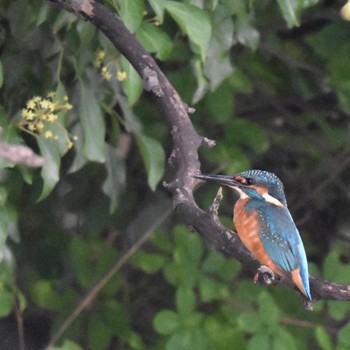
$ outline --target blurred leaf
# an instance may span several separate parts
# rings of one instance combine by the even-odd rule
[[[203,263],[202,268],[204,272],[214,273],[221,277],[225,281],[229,280],[233,280],[237,275],[241,269],[240,265],[236,260],[232,259],[227,259],[220,253],[216,251],[210,251]]]
[[[238,317],[237,321],[239,328],[249,333],[254,334],[258,332],[261,328],[261,322],[257,314],[250,312],[242,312]]]
[[[70,340],[65,340],[62,346],[56,347],[49,347],[48,350],[83,350],[83,348],[81,347],[76,343]]]
[[[212,35],[209,45],[207,57],[204,67],[204,72],[210,83],[210,88],[212,92],[227,78],[232,74],[233,70],[230,58],[230,50],[234,43],[234,39],[233,35],[234,31],[234,26],[232,18],[223,6],[218,6],[214,13]],[[232,101],[232,95],[230,99]]]
[[[39,147],[41,154],[44,159],[44,163],[41,171],[41,175],[43,180],[43,188],[40,196],[38,201],[40,201],[47,197],[51,192],[57,183],[59,179],[59,172],[61,161],[61,156],[58,143],[52,139],[47,139],[40,135],[37,135],[37,139]]]
[[[119,0],[120,11],[120,15],[123,20],[123,21],[126,26],[131,32],[135,32],[139,27],[140,26],[143,19],[144,8],[144,4],[143,0],[132,0],[134,1],[126,0]]]
[[[55,290],[54,283],[53,281],[45,280],[38,280],[33,286],[31,292],[31,296],[37,305],[50,310],[57,310],[58,305],[56,301],[58,297],[58,296]]]
[[[160,24],[164,23],[163,22],[164,16],[164,12],[167,0],[148,0],[149,3],[159,20]]]
[[[93,349],[106,349],[110,343],[113,333],[111,328],[104,322],[97,317],[90,317],[88,323],[87,336],[89,345]]]
[[[3,84],[4,79],[3,72],[3,66],[1,62],[0,60],[0,90]]]
[[[160,334],[167,335],[171,334],[177,329],[178,325],[178,315],[174,312],[170,310],[162,310],[155,317],[153,322],[155,330]]]
[[[262,322],[269,327],[276,327],[279,323],[280,315],[280,311],[277,305],[275,304],[273,299],[269,293],[265,291],[262,291],[259,295],[259,313],[261,322]]]
[[[155,53],[157,58],[161,60],[166,60],[169,56],[172,49],[172,42],[167,34],[159,28],[154,25],[144,22],[141,26],[136,33],[137,37],[146,50],[152,53]]]
[[[166,9],[174,20],[175,20],[180,27],[183,32],[188,36],[192,44],[195,46],[196,50],[195,51],[200,54],[202,61],[205,62],[207,52],[211,35],[211,25],[210,20],[206,12],[194,6],[185,3],[181,3],[173,1],[167,1],[166,5]]]
[[[154,139],[153,139],[141,134],[137,134],[136,138],[145,166],[147,173],[149,187],[154,191],[163,175],[164,171],[165,154],[163,149],[160,143]]]
[[[269,334],[268,334],[264,332],[261,332],[257,334],[252,336],[248,342],[248,346],[247,349],[250,350],[257,350],[255,349],[264,350],[271,350],[271,342]]]
[[[203,254],[204,250],[203,244],[198,235],[196,235],[190,232],[185,228],[179,226],[174,233],[175,240],[176,244],[175,252],[177,261],[185,264],[186,265],[198,265]]]
[[[240,119],[234,118],[230,124],[230,126],[234,132],[235,137],[234,142],[238,144],[247,146],[258,152],[264,153],[268,149],[269,145],[269,141],[266,135],[264,130],[258,125],[250,121],[244,119]]]
[[[166,345],[165,350],[189,350],[198,349],[203,350],[210,349],[207,335],[202,329],[198,329],[185,329],[178,332],[172,336],[169,340]]]
[[[315,329],[315,336],[318,344],[322,350],[332,350],[334,347],[334,345],[333,345],[330,337],[326,330],[322,327],[320,326],[316,328]]]
[[[79,115],[83,128],[84,133],[83,136],[83,150],[85,158],[91,161],[95,161],[101,163],[105,161],[105,127],[104,118],[100,107],[96,97],[92,90],[91,86],[81,82],[80,87]]]
[[[218,87],[216,91],[208,95],[206,99],[206,103],[211,114],[216,121],[222,123],[227,122],[233,118],[234,110],[234,100],[232,97],[232,92],[231,88],[228,83],[224,82]]]
[[[124,340],[126,340],[129,338],[131,331],[129,314],[124,305],[121,304],[115,300],[111,299],[106,299],[103,303],[99,311],[99,313],[106,324],[110,327],[112,327],[112,331],[114,335],[119,337]]]
[[[126,179],[125,168],[124,160],[119,153],[117,149],[109,145],[106,145],[106,164],[107,176],[104,183],[102,187],[103,191],[110,199],[110,213],[113,213],[117,208],[119,196],[124,188]]]
[[[176,291],[176,305],[177,309],[180,314],[188,314],[192,312],[194,310],[195,306],[196,298],[194,293],[192,289],[188,287],[180,286]]]
[[[199,287],[201,298],[202,301],[206,303],[209,302],[216,300],[224,299],[228,298],[230,294],[227,286],[223,283],[217,281],[211,278],[202,276],[199,281]]]
[[[139,267],[144,271],[149,274],[158,272],[160,270],[164,267],[166,260],[164,256],[160,254],[154,253],[148,253],[141,251],[139,251],[132,259],[132,263]]]
[[[255,29],[251,23],[252,22],[248,16],[244,16],[246,17],[239,17],[236,22],[235,32],[235,36],[239,42],[243,45],[248,47],[253,50],[256,50],[258,46],[260,38],[260,36],[259,32]]]
[[[287,23],[288,27],[290,28],[294,26],[299,26],[300,24],[300,16],[303,5],[304,0],[277,0],[278,4],[279,4],[282,15]]]
[[[14,299],[14,298],[13,294],[5,290],[0,290],[0,317],[4,317],[8,316],[11,312],[13,307]]]
[[[273,333],[272,344],[272,350],[294,350],[298,349],[297,345],[294,339],[291,334],[281,327],[280,326],[274,334]]]
[[[348,323],[340,329],[338,335],[338,342],[342,345],[346,346],[348,349],[350,346],[350,323]]]
[[[143,86],[142,81],[140,77],[136,71],[128,61],[124,58],[122,58],[122,63],[123,69],[126,73],[128,77],[124,80],[122,84],[124,93],[127,97],[129,106],[132,106],[137,102],[141,95],[143,90]]]

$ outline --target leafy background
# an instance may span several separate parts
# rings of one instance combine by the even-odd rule
[[[304,312],[296,292],[278,288],[263,289],[252,284],[251,276],[236,261],[227,259],[207,247],[198,235],[191,233],[172,215],[169,195],[161,185],[165,161],[171,152],[170,136],[161,114],[148,94],[142,92],[142,83],[132,67],[92,25],[45,2],[10,0],[0,2],[0,86],[0,113],[1,141],[28,145],[45,158],[44,170],[34,171],[2,161],[0,175],[0,349],[18,349],[17,331],[22,316],[26,349],[42,349],[73,311],[77,304],[144,234],[151,238],[127,261],[51,348],[68,350],[89,349],[350,349],[349,303],[317,302],[313,313]],[[105,4],[118,14],[147,50],[153,53],[165,73],[187,103],[197,109],[191,119],[201,134],[217,141],[216,148],[201,150],[202,171],[232,174],[250,168],[261,168],[275,172],[283,179],[290,208],[303,237],[313,275],[341,283],[349,283],[349,188],[350,40],[350,24],[339,15],[344,1],[292,0],[208,0],[176,1],[154,0],[106,0]],[[46,96],[50,90],[61,96],[67,95],[74,108],[61,118],[66,130],[79,137],[71,150],[60,147],[58,142],[20,130],[21,111],[33,96]],[[216,190],[213,186],[202,186],[195,195],[204,209],[210,205]],[[226,191],[219,215],[230,228],[233,194]],[[97,57],[102,50],[104,57],[97,63]],[[106,70],[112,77],[106,80]],[[127,74],[124,81],[119,74]]]

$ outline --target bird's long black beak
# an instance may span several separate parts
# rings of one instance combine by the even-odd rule
[[[211,181],[216,182],[222,185],[232,187],[236,187],[240,185],[240,183],[235,180],[234,179],[234,178],[230,176],[220,175],[209,175],[201,174],[197,174],[195,175],[191,175],[195,178],[207,181]]]

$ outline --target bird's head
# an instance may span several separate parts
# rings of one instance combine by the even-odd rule
[[[202,174],[194,175],[193,177],[204,180],[217,182],[222,185],[233,188],[239,192],[241,198],[248,198],[260,199],[272,204],[283,207],[287,205],[282,182],[275,174],[261,170],[249,170],[237,174],[233,176],[217,175],[206,175]]]

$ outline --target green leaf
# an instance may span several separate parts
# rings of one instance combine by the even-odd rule
[[[331,339],[329,335],[325,329],[322,327],[320,326],[315,329],[315,336],[318,343],[322,350],[330,350],[334,349]]]
[[[140,251],[133,257],[132,261],[133,263],[147,273],[154,273],[158,272],[161,268],[163,268],[166,261],[164,255],[153,253],[153,254]]]
[[[158,313],[154,319],[153,324],[155,329],[159,334],[166,335],[172,334],[177,328],[179,324],[178,321],[178,315],[174,312],[170,310],[163,310]]]
[[[272,327],[276,327],[279,323],[280,315],[280,311],[277,305],[275,304],[273,299],[269,293],[265,291],[262,291],[259,296],[259,312],[261,321],[266,325],[272,328]]]
[[[117,149],[107,144],[106,149],[106,164],[107,176],[103,185],[103,191],[110,199],[110,213],[112,213],[117,209],[118,199],[121,192],[124,189],[125,185],[126,176],[125,171],[125,164],[123,159]]]
[[[48,350],[82,350],[83,348],[79,345],[76,343],[70,340],[65,340],[62,346],[58,347],[49,347]]]
[[[294,338],[293,338],[291,334],[281,327],[278,327],[276,333],[273,334],[272,341],[272,346],[271,350],[295,350],[297,349],[297,345]]]
[[[234,100],[232,97],[232,89],[227,82],[221,84],[215,92],[208,94],[206,99],[206,103],[211,114],[215,120],[221,123],[227,122],[231,119],[234,112]]]
[[[138,134],[136,138],[147,172],[148,179],[148,183],[151,188],[154,192],[158,183],[162,177],[164,172],[164,168],[165,154],[163,149],[160,143],[154,139],[148,137],[144,135]]]
[[[86,85],[81,82],[80,87],[79,116],[83,127],[83,151],[84,155],[87,160],[99,162],[101,163],[105,161],[105,128],[104,117],[96,97],[90,86],[92,85]]]
[[[266,332],[262,332],[255,335],[249,340],[247,349],[250,350],[257,350],[255,349],[264,350],[271,350],[271,343],[269,334],[266,333]]]
[[[129,106],[132,106],[137,102],[141,95],[143,90],[143,85],[142,80],[139,75],[130,63],[123,57],[122,60],[122,66],[127,75],[126,79],[122,82],[123,91],[127,97]]]
[[[191,350],[198,349],[203,350],[210,349],[208,337],[206,333],[201,329],[196,328],[194,329],[186,329],[182,330],[174,335],[170,338],[166,345],[165,350]]]
[[[238,41],[243,45],[248,47],[253,50],[256,50],[258,46],[259,42],[260,36],[259,32],[254,28],[249,17],[245,16],[246,17],[239,17],[236,22],[235,35]]]
[[[204,67],[205,76],[209,79],[211,92],[213,91],[227,78],[232,74],[233,70],[230,57],[230,50],[234,43],[234,39],[233,35],[234,31],[234,26],[232,18],[223,6],[218,6],[217,10],[214,12],[213,25],[213,31],[208,50],[207,56]],[[233,100],[231,95],[230,100]]]
[[[0,88],[2,87],[4,78],[3,75],[3,66],[0,60]]]
[[[294,26],[299,26],[300,24],[300,17],[301,11],[303,7],[303,1],[305,0],[277,0],[278,4],[279,4],[282,15],[287,23],[288,27],[290,28]]]
[[[39,201],[47,197],[51,192],[57,183],[59,179],[59,172],[61,160],[59,146],[56,141],[51,139],[47,139],[40,135],[38,135],[37,138],[38,143],[41,154],[44,159],[44,163],[41,172],[41,176],[43,180],[43,188],[40,196],[38,200]]]
[[[343,327],[342,327],[338,333],[338,339],[339,343],[348,347],[349,349],[350,345],[350,323],[348,323]]]
[[[113,334],[112,328],[104,322],[94,315],[96,317],[90,317],[89,320],[87,332],[88,343],[89,343],[91,349],[107,349],[109,344],[111,341]]]
[[[257,314],[256,313],[248,312],[244,312],[238,317],[237,321],[239,328],[247,332],[252,334],[256,333],[260,330],[262,326],[259,318]]]
[[[58,297],[57,292],[56,294],[54,284],[52,281],[46,280],[40,280],[36,282],[32,288],[31,292],[31,296],[37,305],[50,310],[54,310],[57,309],[58,304],[54,301],[56,301]]]
[[[143,19],[144,7],[144,1],[142,0],[119,0],[120,10],[120,15],[123,20],[123,21],[126,26],[131,32],[135,32],[139,27],[140,26]]]
[[[164,12],[167,0],[148,0],[148,2],[152,8],[159,20],[160,24],[164,23],[163,22],[164,16]]]
[[[4,317],[9,315],[12,309],[14,300],[14,296],[9,292],[5,290],[0,290],[0,317]]]
[[[137,38],[139,39],[141,43],[145,48],[147,50],[152,53],[155,53],[157,58],[161,60],[166,60],[169,56],[172,49],[172,42],[169,37],[165,32],[154,25],[144,22],[141,26],[136,33]]]
[[[182,314],[188,314],[192,312],[194,310],[195,306],[196,298],[194,293],[192,289],[188,287],[180,286],[176,291],[176,302],[177,310]]]
[[[205,11],[200,9],[196,7],[185,3],[181,3],[173,1],[168,1],[166,4],[166,9],[174,20],[175,20],[182,30],[189,38],[195,49],[195,52],[200,54],[200,56],[203,62],[205,61],[211,35],[211,25],[210,20],[208,15]]]
[[[224,283],[219,282],[211,278],[204,276],[200,278],[199,283],[199,287],[202,301],[205,302],[209,302],[226,298],[228,298],[230,294],[227,285]]]

